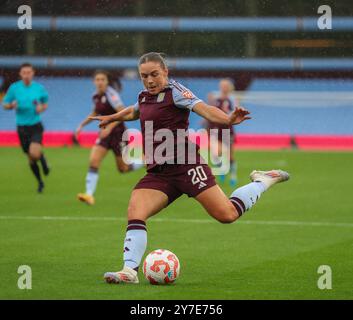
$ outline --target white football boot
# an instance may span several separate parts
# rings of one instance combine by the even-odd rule
[[[281,170],[261,171],[256,170],[252,171],[250,175],[250,179],[254,182],[262,182],[265,186],[267,191],[270,187],[277,183],[282,182],[289,180],[290,176],[288,172]]]
[[[104,278],[107,283],[112,283],[116,284],[121,283],[129,283],[138,284],[139,280],[137,275],[137,271],[129,267],[124,267],[123,270],[116,272],[108,272],[104,274]]]

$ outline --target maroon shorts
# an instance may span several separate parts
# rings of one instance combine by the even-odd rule
[[[202,192],[215,185],[216,185],[215,178],[209,166],[205,164],[165,164],[163,165],[158,165],[150,170],[137,184],[134,189],[153,189],[161,191],[168,196],[168,205],[183,194],[186,194],[190,197],[195,197]]]
[[[99,145],[107,149],[111,149],[117,156],[121,156],[123,148],[126,146],[127,142],[123,141],[122,138],[125,128],[125,126],[120,127],[122,126],[118,125],[120,126],[115,127],[109,135],[103,139],[97,138],[96,143],[96,145]]]

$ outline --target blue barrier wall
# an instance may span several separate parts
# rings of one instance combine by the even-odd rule
[[[160,17],[61,17],[39,16],[33,16],[32,21],[33,30],[40,31],[47,31],[51,30],[64,31],[131,31],[154,32],[158,31],[171,32],[202,32],[206,31],[217,32],[231,31],[250,32],[262,32],[266,31],[289,32],[303,31],[322,32],[318,27],[318,20],[319,16],[307,17],[231,17],[227,18],[177,17],[168,17],[164,18]],[[342,31],[353,31],[353,18],[349,16],[345,17],[335,17],[332,21],[332,28],[329,32]],[[0,30],[18,30],[18,16],[0,16]]]
[[[227,71],[240,71],[244,70],[249,71],[353,71],[353,58],[220,58],[181,58],[167,58],[167,63],[170,70],[178,70]],[[131,69],[135,70],[138,62],[138,57],[70,57],[48,56],[0,56],[0,67],[7,69],[16,68],[24,62],[31,62],[36,68],[55,69],[95,69],[100,68],[118,70]]]
[[[255,79],[240,103],[251,111],[253,119],[237,127],[238,132],[248,133],[335,134],[353,134],[353,80],[338,80],[272,79]],[[38,78],[37,80],[47,88],[50,97],[49,108],[43,116],[43,121],[47,130],[63,130],[67,131],[74,130],[82,119],[90,112],[92,106],[91,97],[94,90],[93,84],[90,78],[57,77],[55,78]],[[211,78],[180,78],[179,81],[189,88],[202,99],[206,99],[207,93],[217,89],[219,79]],[[122,97],[126,105],[135,103],[139,92],[142,88],[139,80],[132,80],[122,79],[123,87]],[[15,119],[14,112],[0,109],[0,130],[15,130]],[[190,126],[195,129],[200,128],[201,118],[192,113],[190,119]],[[139,122],[131,122],[126,124],[131,128],[139,128]],[[86,130],[96,130],[96,123],[88,125]],[[260,93],[260,99],[255,100],[251,97]],[[265,98],[261,99],[262,94],[265,94]]]
[[[74,130],[77,126],[92,109],[92,105],[91,97],[94,91],[94,87],[91,78],[84,78],[56,77],[54,78],[37,78],[36,80],[44,85],[48,91],[49,95],[49,108],[43,115],[43,121],[47,130]],[[205,99],[208,92],[217,88],[218,83],[218,79],[181,79],[184,84],[195,90],[200,97]],[[122,79],[123,89],[121,95],[125,105],[134,104],[137,100],[138,93],[143,89],[140,80],[130,80]],[[15,129],[15,119],[14,112],[0,109],[0,130],[11,130]],[[128,127],[135,128],[139,128],[138,122],[127,123]],[[96,130],[96,124],[91,124],[86,127],[89,130]],[[193,114],[192,121],[193,125],[197,125],[197,116]]]

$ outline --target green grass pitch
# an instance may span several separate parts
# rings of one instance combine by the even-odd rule
[[[76,201],[76,194],[84,189],[84,182],[88,161],[89,150],[77,148],[45,149],[52,168],[52,174],[46,180],[45,194],[37,195],[35,181],[20,150],[16,148],[0,148],[0,299],[353,299],[353,153],[329,153],[292,151],[266,152],[241,151],[237,153],[240,185],[248,183],[248,174],[254,169],[283,168],[291,173],[291,181],[276,186],[265,194],[252,210],[234,224],[223,225],[211,219],[196,201],[183,196],[148,222],[148,251],[159,248],[169,249],[178,255],[181,263],[181,276],[175,284],[167,286],[151,286],[140,273],[140,285],[107,285],[102,281],[103,272],[119,270],[122,264],[122,250],[126,224],[126,210],[131,190],[144,173],[143,169],[133,173],[122,175],[116,171],[112,154],[108,156],[101,169],[94,208]],[[29,265],[32,269],[32,290],[20,290],[17,286],[19,265]],[[320,290],[316,284],[319,278],[318,269],[320,265],[329,265],[332,270],[332,290]],[[222,185],[225,192],[229,195],[232,190],[228,185]]]

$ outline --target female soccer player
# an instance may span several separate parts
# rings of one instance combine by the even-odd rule
[[[226,151],[222,158],[226,161],[230,161],[230,185],[235,187],[237,180],[237,169],[236,162],[234,158],[234,143],[235,133],[233,125],[228,125],[207,121],[207,124],[206,124],[209,135],[209,141],[212,142],[214,141],[210,138],[210,129],[218,129],[217,141],[216,144],[210,142],[210,146],[211,156],[215,157],[220,155],[219,152],[221,149]],[[234,85],[231,79],[226,78],[219,81],[219,92],[213,93],[212,91],[208,96],[208,103],[215,106],[224,112],[228,114],[234,111],[236,106],[238,103],[234,94]],[[230,129],[230,140],[222,141],[222,129]],[[220,175],[221,182],[224,182],[225,178],[225,175]]]
[[[179,136],[174,136],[182,131],[187,130],[189,113],[192,111],[209,121],[226,125],[237,124],[249,119],[249,113],[246,109],[238,107],[229,115],[197,98],[192,92],[177,82],[168,78],[168,71],[164,58],[158,53],[151,52],[141,56],[139,63],[139,73],[145,88],[138,96],[138,101],[135,106],[131,106],[113,115],[91,117],[100,121],[100,127],[105,127],[116,121],[128,121],[140,119],[142,131],[145,157],[147,164],[147,174],[137,184],[132,192],[127,212],[128,222],[126,237],[124,243],[124,268],[118,272],[107,272],[104,276],[107,283],[138,283],[138,268],[145,251],[147,243],[146,220],[160,211],[171,203],[184,193],[196,199],[212,217],[222,223],[232,223],[253,206],[260,197],[262,193],[276,183],[289,180],[289,173],[280,170],[264,171],[253,171],[250,175],[252,182],[234,191],[228,199],[216,182],[209,168],[196,151],[196,158],[191,156],[191,160],[183,164],[184,154],[173,152],[176,146],[183,147],[186,151],[191,143],[186,136],[182,143]],[[162,149],[169,148],[169,155],[164,156],[167,160],[164,164]],[[166,136],[167,145],[161,137],[161,131]]]
[[[99,136],[95,144],[92,148],[89,161],[89,169],[86,178],[86,193],[79,193],[77,196],[79,200],[92,206],[95,203],[94,194],[98,180],[98,170],[102,161],[110,149],[114,152],[116,160],[117,169],[122,173],[124,173],[139,168],[140,166],[134,163],[128,166],[122,159],[122,150],[125,145],[122,139],[123,133],[126,129],[126,128],[123,122],[116,122],[99,131]],[[109,73],[103,70],[97,70],[94,75],[94,83],[96,87],[96,91],[93,96],[94,107],[92,112],[81,123],[76,130],[76,139],[85,125],[93,121],[89,118],[96,115],[110,115],[122,110],[124,107],[123,103],[118,92],[110,86],[111,82]]]
[[[10,86],[3,100],[3,107],[8,110],[15,109],[16,113],[16,117],[17,131],[22,149],[28,156],[30,167],[38,182],[38,186],[37,190],[40,194],[44,188],[44,183],[41,176],[40,169],[37,163],[40,160],[44,175],[48,175],[50,170],[42,149],[43,126],[41,122],[41,113],[47,109],[48,97],[48,93],[42,85],[33,80],[35,72],[33,66],[27,62],[21,65],[19,73],[21,79]]]

